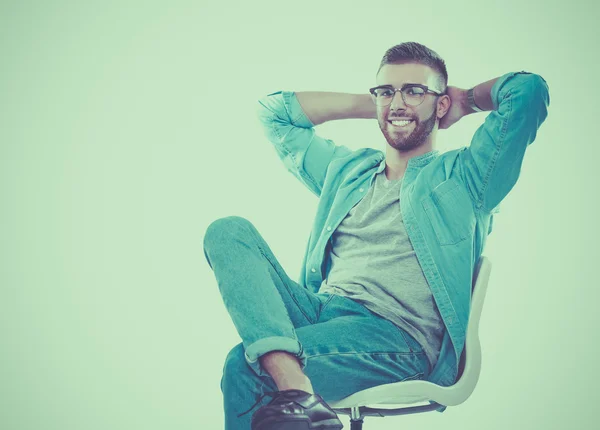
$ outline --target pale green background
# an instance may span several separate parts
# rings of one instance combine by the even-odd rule
[[[520,181],[504,202],[485,252],[494,264],[480,329],[483,352],[482,373],[474,394],[464,403],[440,413],[366,419],[367,429],[597,429],[598,341],[598,142],[598,8],[593,1],[550,2],[510,1],[362,2],[359,7],[348,1],[235,1],[217,5],[192,1],[153,3],[142,1],[87,2],[25,1],[0,3],[0,251],[0,430],[215,429],[223,427],[220,381],[224,357],[240,340],[226,311],[201,246],[206,227],[214,220],[231,214],[246,217],[256,225],[288,273],[296,279],[318,200],[284,168],[259,127],[254,111],[259,97],[280,89],[361,92],[372,86],[379,60],[388,47],[404,41],[420,41],[438,52],[447,62],[451,85],[467,88],[511,71],[527,70],[542,75],[549,83],[551,102],[548,118],[526,156]],[[376,120],[348,120],[319,125],[318,133],[350,147],[386,148]],[[466,145],[487,114],[474,114],[438,134],[438,148],[443,151]]]

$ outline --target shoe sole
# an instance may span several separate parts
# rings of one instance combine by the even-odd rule
[[[305,418],[291,421],[289,417],[287,419],[283,420],[277,418],[264,420],[252,430],[340,430],[344,428],[340,420],[335,418],[312,423]]]

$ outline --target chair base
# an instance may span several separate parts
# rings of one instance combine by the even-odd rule
[[[403,408],[392,409],[378,408],[371,408],[366,406],[346,408],[331,408],[338,414],[350,415],[351,430],[362,430],[363,422],[363,418],[367,416],[376,416],[380,417],[402,415],[410,414],[433,411],[444,406],[432,401],[429,405],[412,406]]]

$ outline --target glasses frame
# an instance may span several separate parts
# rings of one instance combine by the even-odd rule
[[[424,90],[426,96],[428,92],[437,96],[443,95],[445,94],[435,91],[431,90],[428,86],[420,84],[405,84],[399,89],[395,88],[391,85],[382,85],[371,88],[369,90],[372,100],[375,105],[384,107],[391,104],[396,94],[396,92],[400,92],[403,102],[408,106],[414,107],[418,106],[424,102],[425,98],[424,96],[423,99],[420,103],[416,105],[410,104],[406,102],[404,94],[402,91],[408,88],[418,87]],[[382,105],[376,102],[375,90],[382,88],[389,89],[394,91],[389,103]]]

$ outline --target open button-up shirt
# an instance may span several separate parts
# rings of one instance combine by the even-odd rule
[[[459,375],[459,365],[465,342],[470,310],[473,273],[492,228],[493,215],[518,179],[526,149],[535,139],[537,131],[546,118],[549,101],[548,85],[542,77],[533,73],[522,71],[503,74],[492,87],[491,94],[494,107],[474,134],[469,146],[441,153],[436,150],[409,159],[400,190],[400,207],[405,226],[446,328],[438,361],[428,380],[443,386],[453,385]],[[329,240],[338,225],[371,186],[374,176],[385,168],[384,152],[369,148],[354,150],[317,135],[314,126],[303,111],[293,91],[278,91],[259,99],[258,115],[266,134],[286,168],[320,199],[308,241],[298,282],[310,291],[317,292],[330,268],[325,254]]]

